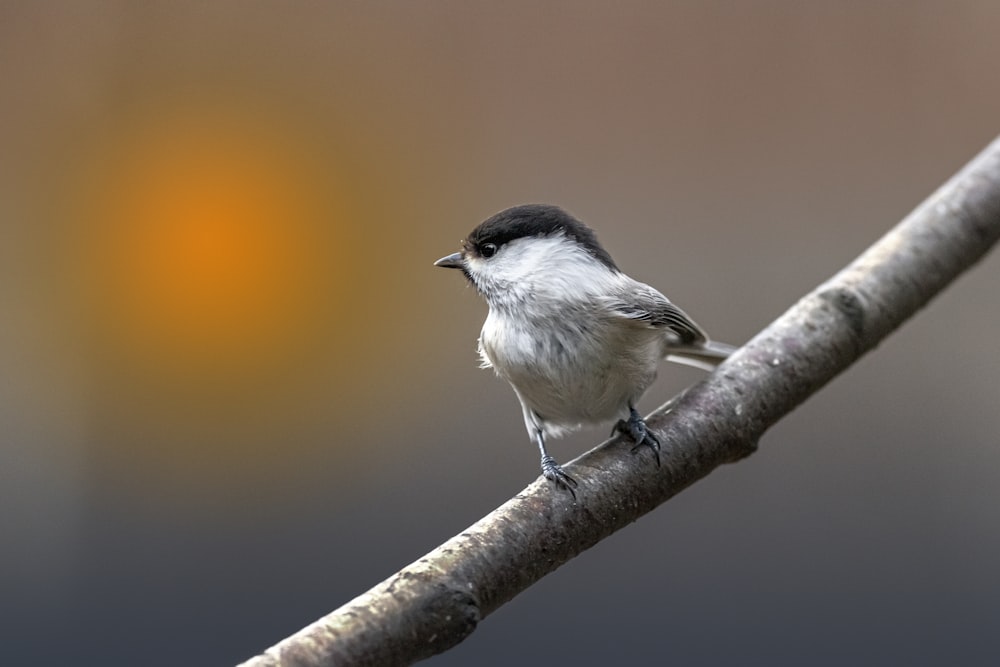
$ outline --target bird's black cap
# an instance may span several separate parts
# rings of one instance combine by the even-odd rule
[[[483,246],[490,243],[500,247],[509,242],[521,238],[547,236],[560,233],[575,241],[596,259],[612,270],[619,271],[608,252],[600,245],[593,230],[558,206],[543,204],[525,204],[506,209],[485,220],[470,233],[465,242],[466,250],[480,254]]]

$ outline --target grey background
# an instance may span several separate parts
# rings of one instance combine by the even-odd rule
[[[686,3],[52,3],[0,3],[0,499],[0,644],[8,664],[235,664],[369,588],[494,508],[534,478],[538,466],[510,388],[475,365],[474,342],[486,308],[457,275],[432,268],[481,219],[510,204],[532,201],[558,202],[591,224],[624,270],[666,292],[717,339],[739,344],[865,248],[991,140],[1000,129],[1000,6],[984,2],[802,3],[767,1]],[[768,433],[755,457],[719,470],[663,507],[569,563],[487,619],[467,642],[428,664],[996,664],[1000,620],[1000,356],[996,351],[999,264],[990,257],[879,348]],[[316,152],[319,192],[330,182],[348,213],[310,222],[335,241],[315,249],[327,273],[308,290],[302,327],[317,334],[267,368],[144,370],[102,334],[105,317],[72,290],[88,251],[107,242],[74,198],[125,128],[203,104],[237,119],[255,106]],[[695,371],[667,366],[641,406],[647,411],[701,376]],[[603,438],[602,429],[554,443],[554,454],[565,461]]]

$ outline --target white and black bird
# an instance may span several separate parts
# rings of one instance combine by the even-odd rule
[[[733,347],[712,341],[695,322],[657,290],[624,274],[588,227],[561,208],[552,205],[530,204],[506,209],[484,221],[467,236],[460,251],[437,260],[435,266],[460,269],[488,303],[489,311],[481,332],[478,345],[483,367],[492,367],[499,376],[510,383],[521,404],[528,434],[540,450],[542,475],[572,492],[578,483],[546,452],[545,441],[588,425],[617,419],[614,432],[625,432],[637,446],[649,445],[659,459],[659,442],[634,406],[656,377],[659,363],[665,359],[710,370],[733,352]]]

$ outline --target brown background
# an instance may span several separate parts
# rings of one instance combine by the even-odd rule
[[[1000,5],[984,2],[805,3],[765,1],[641,3],[2,2],[0,10],[0,641],[9,664],[234,664],[351,598],[482,516],[536,476],[538,463],[510,388],[476,366],[474,342],[486,308],[457,275],[431,267],[483,218],[515,202],[558,202],[593,225],[621,267],[666,292],[721,341],[742,342],[876,239],[1000,131]],[[569,564],[489,618],[466,644],[430,664],[990,664],[1000,625],[1000,358],[997,347],[1000,266],[992,256],[877,350],[771,431],[753,458],[722,470]],[[700,376],[695,370],[667,367],[641,407],[648,410]],[[554,454],[565,461],[603,438],[602,429],[554,443]]]

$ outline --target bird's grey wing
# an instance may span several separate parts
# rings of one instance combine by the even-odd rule
[[[704,331],[689,317],[657,290],[642,283],[632,282],[613,295],[602,298],[602,303],[612,315],[652,327],[665,329],[673,333],[677,338],[677,344],[685,346],[696,346],[706,342],[708,338]]]

